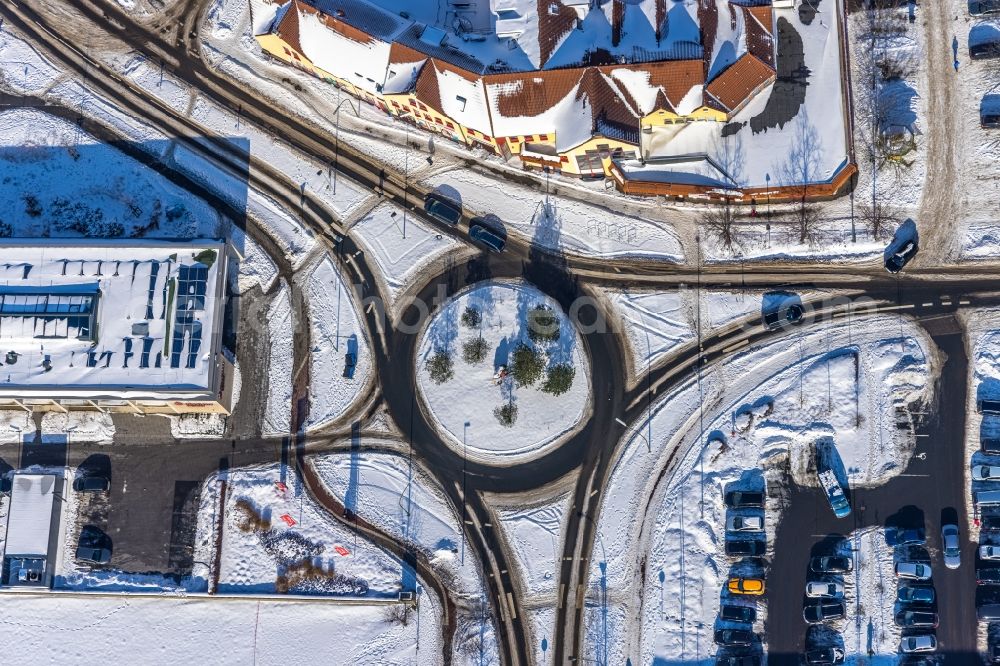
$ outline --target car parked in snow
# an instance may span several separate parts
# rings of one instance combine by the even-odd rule
[[[810,570],[814,573],[832,573],[839,574],[848,573],[853,570],[853,562],[850,558],[842,556],[818,556],[810,558]]]
[[[844,595],[844,585],[838,582],[814,581],[808,581],[806,587],[806,596],[810,598],[842,598]]]
[[[982,128],[987,129],[1000,129],[1000,95],[994,94],[988,94],[982,98],[980,108],[980,123]],[[1000,7],[1000,0],[996,0],[996,4]]]
[[[107,564],[112,558],[111,539],[103,530],[93,525],[85,525],[81,530],[78,540],[78,546],[75,553],[76,560],[97,564]]]
[[[751,624],[756,621],[756,609],[752,607],[730,604],[725,604],[720,607],[719,616],[721,620]]]
[[[938,625],[938,616],[935,612],[924,610],[901,610],[894,615],[894,623],[901,628],[936,628]]]
[[[977,585],[1000,585],[1000,567],[981,567],[976,570]]]
[[[719,629],[714,632],[714,642],[719,645],[728,646],[749,646],[753,643],[754,635],[752,631],[743,629]]]
[[[765,594],[765,581],[760,578],[750,578],[732,577],[728,580],[727,587],[728,591],[732,594],[759,596]]]
[[[987,515],[980,518],[980,530],[990,532],[1000,531],[1000,516],[996,515]]]
[[[980,448],[983,453],[990,455],[1000,455],[1000,439],[996,438],[981,438]]]
[[[751,557],[755,557],[764,555],[766,551],[766,542],[762,540],[742,539],[737,540],[726,540],[725,545],[725,553],[730,556]]]
[[[758,532],[764,530],[763,518],[759,516],[740,516],[731,516],[727,519],[726,526],[727,531],[734,532]]]
[[[988,465],[973,465],[971,475],[973,480],[978,481],[993,481],[1000,480],[1000,466]]]
[[[957,569],[960,565],[960,559],[961,549],[959,529],[955,524],[942,525],[941,537],[942,541],[942,552],[945,566],[950,569]]]
[[[1000,560],[1000,546],[989,544],[984,544],[979,547],[979,557],[983,560]]]
[[[936,650],[937,644],[936,637],[932,634],[923,634],[911,636],[903,637],[900,642],[900,651],[905,653],[930,652]]]
[[[806,605],[803,609],[803,619],[810,624],[816,624],[832,620],[843,618],[845,614],[845,604],[841,601],[817,601]]]
[[[807,664],[812,665],[832,665],[844,663],[845,654],[843,650],[837,647],[828,647],[806,651],[803,661]]]
[[[85,476],[74,480],[73,485],[73,490],[77,492],[107,492],[110,487],[110,483],[108,479],[102,476]]]
[[[898,273],[911,261],[918,251],[918,236],[915,222],[911,219],[906,219],[897,229],[892,240],[883,253],[885,269],[891,273]]]
[[[935,600],[935,591],[932,586],[920,585],[903,585],[897,588],[897,602],[906,604],[907,603],[933,604]]]
[[[891,546],[902,546],[926,543],[926,534],[924,529],[920,528],[895,528],[897,529],[886,530],[885,535],[887,544]]]
[[[977,16],[993,13],[1000,13],[1000,0],[968,0],[968,10],[970,15]]]
[[[724,499],[726,506],[733,509],[748,508],[762,508],[764,505],[764,493],[752,491],[737,491],[726,492]]]
[[[895,566],[895,573],[897,577],[901,578],[917,580],[930,580],[932,575],[931,567],[927,564],[914,562],[898,562]]]

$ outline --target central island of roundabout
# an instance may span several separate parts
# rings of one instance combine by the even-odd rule
[[[421,406],[444,441],[458,453],[488,464],[518,464],[540,456],[557,446],[583,422],[591,404],[589,366],[578,329],[558,303],[527,282],[491,280],[478,283],[454,295],[433,315],[422,330],[417,344],[416,365],[417,385]]]

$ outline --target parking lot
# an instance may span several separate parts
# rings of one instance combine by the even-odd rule
[[[67,516],[68,543],[75,545],[84,526],[95,527],[109,537],[111,557],[109,564],[88,564],[93,568],[107,568],[129,573],[151,573],[180,578],[191,573],[201,484],[206,477],[224,465],[245,465],[280,460],[280,444],[255,440],[242,440],[236,448],[230,440],[176,440],[172,438],[167,419],[154,417],[138,418],[127,415],[115,415],[116,436],[112,445],[57,441],[23,443],[19,448],[7,447],[0,456],[0,469],[7,471],[36,465],[71,468],[69,483],[82,478],[105,478],[109,481],[108,490],[74,492],[76,516]],[[67,548],[62,557],[71,559],[75,554]]]
[[[854,511],[845,519],[836,518],[822,489],[790,485],[790,496],[776,534],[772,572],[781,572],[768,579],[769,664],[799,664],[805,650],[838,643],[837,622],[829,622],[826,630],[809,629],[803,617],[804,592],[808,580],[816,578],[808,563],[813,556],[845,554],[857,561],[857,545],[848,536],[867,527],[873,543],[867,552],[895,568],[899,563],[930,564],[931,578],[922,584],[934,587],[936,602],[930,608],[940,616],[938,628],[900,628],[902,636],[935,634],[938,647],[933,655],[937,663],[982,663],[977,647],[975,554],[967,530],[965,468],[968,462],[960,442],[965,428],[967,361],[962,335],[946,332],[933,338],[947,356],[937,394],[937,403],[917,427],[917,452],[903,473],[879,488],[851,490],[850,499]],[[875,583],[882,608],[872,609],[851,601],[858,585],[846,579],[846,617],[838,622],[859,622],[858,612],[894,618],[896,613],[922,606],[897,602],[897,578],[882,573]],[[946,567],[941,553],[941,526],[954,521],[962,532],[962,565],[955,570]],[[927,543],[892,546],[897,530],[923,529]],[[860,628],[862,656],[876,636],[874,623]]]

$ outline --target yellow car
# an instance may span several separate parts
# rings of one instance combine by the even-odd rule
[[[765,583],[763,579],[749,578],[738,578],[734,577],[729,579],[728,584],[728,590],[731,594],[750,595],[758,596],[765,594]]]

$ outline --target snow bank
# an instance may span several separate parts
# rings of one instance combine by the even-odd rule
[[[110,414],[96,411],[73,411],[68,413],[56,412],[44,412],[41,423],[42,441],[59,441],[84,442],[103,444],[111,444],[115,434],[115,427]]]
[[[352,227],[351,232],[374,260],[379,269],[375,274],[385,285],[390,304],[394,304],[400,293],[425,269],[440,259],[453,260],[455,251],[465,246],[450,236],[444,236],[426,225],[413,215],[404,215],[403,209],[389,203],[384,203],[375,208]]]
[[[310,273],[307,291],[312,347],[310,354],[310,411],[305,425],[307,429],[315,428],[336,420],[351,406],[371,380],[373,365],[368,343],[349,289],[344,285],[338,271],[329,257],[325,256]],[[346,354],[354,354],[356,361],[353,377],[345,377]]]
[[[268,326],[270,345],[267,404],[262,427],[262,435],[285,435],[291,430],[292,369],[293,353],[293,326],[290,293],[287,283],[282,280],[280,288],[271,304],[268,319]]]

